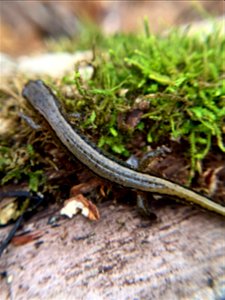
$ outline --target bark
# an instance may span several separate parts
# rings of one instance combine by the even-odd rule
[[[0,287],[1,299],[122,299],[224,299],[225,295],[225,219],[212,213],[202,212],[196,209],[176,204],[159,208],[157,212],[158,218],[155,222],[145,221],[139,216],[134,208],[126,206],[115,206],[107,203],[100,205],[101,219],[97,222],[91,222],[79,215],[71,220],[60,218],[57,228],[47,224],[50,216],[55,215],[52,208],[35,216],[25,224],[23,230],[41,231],[42,235],[39,239],[21,246],[10,245],[0,259],[0,272],[4,271],[13,279],[8,284],[5,278],[1,279]],[[8,231],[9,227],[0,230],[1,241]]]

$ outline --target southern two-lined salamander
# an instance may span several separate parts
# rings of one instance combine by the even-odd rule
[[[40,113],[45,119],[61,142],[73,155],[97,175],[112,182],[116,183],[122,186],[142,191],[154,193],[162,195],[173,196],[187,203],[197,205],[203,208],[217,213],[221,215],[225,216],[225,208],[206,197],[199,194],[185,187],[166,179],[139,172],[129,167],[129,165],[121,164],[104,155],[89,143],[73,129],[61,112],[57,104],[57,100],[55,96],[47,86],[40,80],[30,81],[25,85],[22,93],[23,97],[27,99],[34,109]]]

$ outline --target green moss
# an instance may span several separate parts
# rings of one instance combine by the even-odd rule
[[[25,148],[21,144],[19,148],[20,149],[5,147],[4,146],[0,147],[0,172],[1,184],[3,185],[11,181],[18,183],[22,181],[27,181],[30,192],[31,191],[37,192],[40,186],[44,184],[45,180],[44,173],[40,165],[40,158],[38,154],[36,154],[32,146],[28,144]]]
[[[69,100],[68,111],[82,113],[83,121],[80,126],[87,127],[99,138],[98,146],[102,147],[107,145],[107,149],[125,156],[130,155],[127,146],[135,133],[139,131],[146,135],[146,143],[157,145],[174,140],[178,143],[184,141],[188,143],[187,155],[191,162],[191,172],[195,172],[200,161],[204,159],[210,150],[212,145],[216,145],[218,150],[224,152],[225,148],[223,141],[224,136],[225,104],[224,70],[225,53],[224,49],[225,39],[215,28],[214,34],[199,38],[199,36],[189,36],[176,30],[171,31],[168,35],[161,37],[151,34],[145,22],[145,33],[141,35],[131,35],[117,34],[108,38],[103,36],[100,45],[95,47],[94,59],[91,63],[94,69],[94,76],[87,82],[82,82],[77,68],[69,85],[75,85],[78,92],[75,99]],[[118,127],[118,114],[125,115],[133,109],[137,97],[149,102],[149,109],[144,114],[135,128],[130,128],[125,132]],[[68,84],[68,77],[62,80],[62,85]]]
[[[152,35],[146,22],[144,34],[136,35],[117,34],[113,36],[105,36],[97,30],[91,31],[78,41],[64,41],[58,44],[58,50],[68,50],[73,52],[79,49],[93,49],[93,60],[86,63],[92,66],[94,71],[91,79],[85,81],[79,73],[80,67],[79,63],[73,73],[55,81],[48,78],[48,82],[55,90],[72,124],[87,135],[92,137],[97,145],[118,156],[125,158],[137,150],[133,142],[139,136],[143,142],[141,151],[145,151],[147,145],[157,146],[174,143],[187,144],[186,155],[190,162],[190,171],[191,177],[197,171],[201,161],[205,158],[213,146],[220,152],[225,152],[224,138],[225,130],[225,87],[224,83],[225,67],[222,63],[225,59],[225,38],[218,33],[216,29],[213,34],[205,37],[189,36],[185,33],[174,30],[163,36]],[[0,173],[1,184],[26,180],[31,190],[36,191],[45,183],[46,167],[49,173],[55,169],[52,158],[48,156],[48,160],[37,153],[45,143],[41,144],[38,133],[26,143],[24,137],[24,132],[31,133],[32,129],[27,130],[28,125],[23,123],[22,130],[17,131],[13,141],[9,142],[11,138],[8,134],[6,138],[1,138],[0,159]],[[127,124],[127,117],[137,108],[137,103],[148,103],[136,125]],[[0,97],[0,108],[4,107],[3,103],[4,93]],[[66,93],[67,88],[71,91],[70,96]],[[19,107],[14,114],[18,114]]]

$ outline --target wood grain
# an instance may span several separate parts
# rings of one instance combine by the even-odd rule
[[[45,233],[40,239],[22,246],[15,247],[11,245],[3,255],[0,262],[0,271],[13,276],[12,283],[7,285],[5,279],[1,280],[0,289],[1,299],[9,299],[9,293],[12,299],[138,299],[225,299],[225,219],[216,215],[176,204],[159,208],[157,212],[158,218],[154,223],[141,219],[133,207],[121,206],[115,206],[105,203],[99,207],[101,215],[100,222],[91,222],[79,216],[71,220],[60,218],[59,227],[52,227],[46,223],[53,210],[45,211],[28,222],[23,229],[41,230]],[[9,228],[0,229],[0,240],[5,236]],[[35,246],[39,241],[39,247]]]

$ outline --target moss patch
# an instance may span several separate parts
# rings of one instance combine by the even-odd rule
[[[134,153],[141,157],[150,145],[153,149],[164,144],[171,149],[178,148],[185,159],[190,179],[197,171],[201,173],[202,164],[211,151],[224,155],[225,147],[223,142],[225,131],[225,87],[224,83],[225,69],[223,62],[225,58],[224,44],[225,38],[215,29],[214,34],[202,38],[191,36],[177,30],[172,31],[164,36],[152,35],[145,23],[145,32],[140,35],[132,35],[118,34],[108,37],[98,33],[86,35],[84,40],[74,43],[70,41],[64,42],[64,50],[74,51],[84,47],[93,49],[93,61],[83,62],[76,66],[73,74],[69,74],[55,81],[43,78],[56,92],[71,123],[78,128],[87,136],[91,137],[98,146],[107,150],[120,158],[125,159]],[[24,120],[17,116],[22,107],[24,113],[35,117],[23,102],[19,103],[14,101],[13,105],[4,110],[4,118],[13,118],[14,122],[5,135],[0,136],[1,145],[0,152],[0,179],[2,184],[26,182],[29,189],[35,191],[42,189],[52,190],[53,183],[44,189],[47,177],[58,172],[60,180],[54,182],[57,186],[65,184],[65,175],[72,170],[64,161],[68,158],[63,156],[60,151],[56,154],[57,145],[51,141],[51,134],[47,133],[43,136],[42,130],[32,130]],[[94,72],[91,78],[87,80],[82,79],[79,71],[84,65],[92,67]],[[2,91],[0,100],[1,110],[1,118],[8,94]],[[10,88],[14,88],[14,84],[10,84]]]
[[[99,48],[96,44],[94,51],[94,59],[90,63],[94,69],[93,77],[87,82],[81,82],[78,65],[73,75],[62,78],[61,86],[74,86],[77,91],[75,96],[69,99],[64,95],[63,100],[68,112],[76,112],[80,113],[79,123],[81,127],[97,136],[99,146],[125,157],[131,154],[129,146],[136,133],[142,135],[145,142],[145,147],[150,144],[154,147],[165,144],[170,145],[172,141],[178,143],[187,145],[186,154],[190,161],[191,166],[190,171],[192,177],[199,168],[200,162],[205,158],[213,146],[217,147],[217,152],[225,152],[225,146],[223,142],[223,138],[225,131],[225,94],[224,75],[225,67],[223,63],[225,56],[224,46],[225,40],[215,29],[215,33],[202,39],[197,36],[189,36],[176,30],[172,31],[164,37],[151,34],[146,23],[145,26],[145,33],[141,35],[128,35],[118,34],[110,38],[102,37]],[[141,107],[141,103],[145,103],[145,110],[134,127],[126,124],[128,116],[132,111]]]

